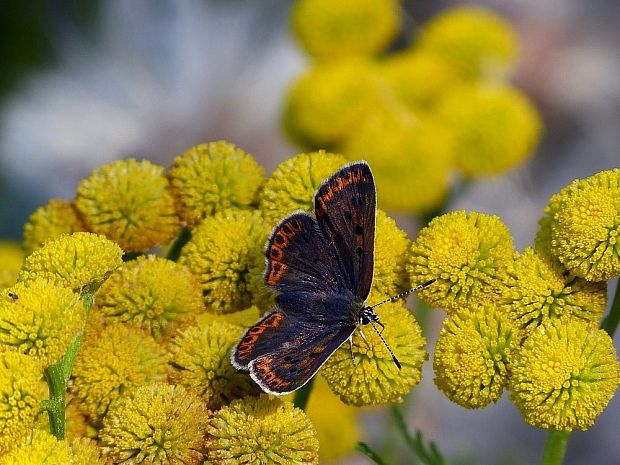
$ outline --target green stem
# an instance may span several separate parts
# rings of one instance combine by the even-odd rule
[[[600,327],[608,333],[612,338],[620,321],[620,281],[619,279],[616,285],[616,289],[614,299],[612,303],[611,308],[607,316],[603,320]]]
[[[557,431],[553,430],[549,431],[542,458],[541,465],[561,465],[563,462],[568,442],[570,436],[570,432]]]
[[[294,406],[303,410],[305,410],[312,390],[314,381],[314,376],[303,386],[295,392],[294,401]]]
[[[166,258],[172,261],[177,261],[180,255],[182,247],[188,243],[191,238],[191,234],[188,228],[183,228],[173,243],[170,247],[166,255]]]
[[[83,326],[71,342],[66,352],[58,362],[45,368],[45,374],[49,388],[50,398],[42,402],[41,406],[42,410],[47,411],[49,417],[51,433],[58,439],[64,439],[65,435],[65,397],[73,365],[77,356],[79,349],[83,342],[85,327]],[[93,301],[93,295],[86,294],[82,296],[87,316],[89,315]]]

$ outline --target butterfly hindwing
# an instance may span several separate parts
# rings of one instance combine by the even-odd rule
[[[266,284],[274,288],[281,293],[301,291],[323,294],[339,293],[344,285],[335,251],[329,246],[314,217],[308,213],[298,212],[283,219],[274,229],[267,243],[265,252],[267,260],[267,265],[264,277]]]
[[[362,300],[366,299],[370,291],[373,275],[376,201],[376,191],[373,176],[367,163],[357,162],[346,166],[337,172],[321,185],[315,195],[315,211],[318,224],[323,234],[335,250],[344,269],[345,278],[351,291]]]
[[[277,350],[260,356],[250,362],[249,367],[251,376],[261,387],[264,391],[274,394],[286,394],[299,388],[308,382],[332,354],[336,350],[347,340],[354,330],[356,326],[326,326],[305,328],[302,324],[295,333],[289,335],[285,344],[279,346]]]

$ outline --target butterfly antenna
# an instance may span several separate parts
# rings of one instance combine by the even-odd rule
[[[427,287],[436,281],[436,279],[432,279],[416,287],[410,289],[397,295],[393,296],[370,307],[372,309],[379,306],[384,304],[390,302],[397,300],[411,293],[422,289]]]
[[[385,340],[381,334],[381,332],[376,328],[375,323],[371,321],[370,323],[377,334],[387,349],[391,356],[395,364],[398,367],[399,371],[402,367],[399,361]]]

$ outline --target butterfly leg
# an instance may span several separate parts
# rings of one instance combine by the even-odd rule
[[[352,363],[355,367],[356,365],[353,352],[353,344],[352,340],[353,338],[353,334],[352,332],[348,339],[350,348],[350,354],[352,362]]]
[[[385,326],[384,324],[377,319],[375,322],[381,327],[381,329],[379,333],[380,334],[382,334],[384,330]]]
[[[373,348],[367,340],[361,328],[361,327],[357,326],[359,327],[357,328],[359,332],[361,337],[369,348]]]

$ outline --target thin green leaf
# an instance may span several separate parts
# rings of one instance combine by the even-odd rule
[[[369,458],[377,465],[387,465],[380,456],[369,447],[366,443],[362,442],[358,442],[356,446],[356,450],[367,456]]]

